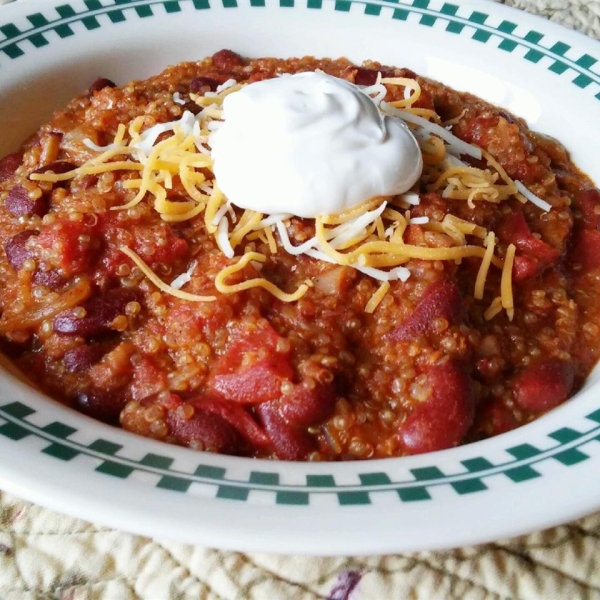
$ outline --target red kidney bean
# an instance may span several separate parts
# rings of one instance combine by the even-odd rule
[[[499,400],[495,400],[484,409],[484,418],[490,430],[487,435],[495,436],[512,430],[519,426],[519,423],[512,410]]]
[[[236,431],[227,421],[216,413],[196,411],[190,419],[186,419],[176,411],[169,411],[167,415],[167,423],[169,427],[171,436],[175,438],[176,442],[182,445],[200,444],[204,450],[217,453],[230,454],[236,454],[240,446],[240,439]]]
[[[199,410],[217,414],[231,425],[246,439],[254,446],[263,447],[269,445],[269,439],[263,430],[244,407],[232,402],[228,402],[206,396],[187,401]]]
[[[105,352],[105,348],[98,344],[93,344],[91,345],[85,344],[83,345],[66,351],[63,357],[63,363],[67,372],[77,372],[86,370],[101,359]]]
[[[279,412],[289,424],[300,426],[311,426],[322,422],[332,414],[335,406],[336,398],[332,384],[324,384],[318,383],[311,388],[305,380],[303,382],[295,386],[293,391],[289,394],[283,396],[276,402],[279,406]]]
[[[396,74],[394,70],[384,69],[372,69],[360,67],[355,67],[356,71],[354,81],[356,85],[370,86],[375,84],[377,80],[378,73],[381,73],[381,77],[392,77]]]
[[[514,118],[508,113],[503,111],[499,111],[498,114],[498,115],[506,120],[509,124],[513,124],[516,122]]]
[[[53,325],[54,331],[59,333],[89,337],[112,331],[111,324],[118,315],[124,314],[126,305],[130,302],[137,300],[138,294],[133,290],[116,288],[103,295],[94,297],[83,304],[86,312],[84,317],[78,318],[75,313],[75,309],[69,309],[59,314],[54,318]]]
[[[513,381],[513,392],[516,402],[524,409],[537,412],[551,409],[564,402],[568,397],[573,387],[574,382],[575,370],[573,363],[560,360],[556,358],[549,358],[527,366]]]
[[[32,230],[25,230],[15,235],[7,241],[4,248],[9,264],[17,271],[22,268],[24,262],[33,257],[33,252],[26,247],[26,243],[29,238],[33,236],[37,236],[39,232]]]
[[[95,80],[89,88],[89,92],[92,93],[97,92],[107,87],[114,88],[117,86],[112,80],[105,78],[100,77]]]
[[[575,206],[581,213],[584,226],[593,229],[598,229],[600,226],[600,191],[595,188],[588,188],[581,190],[575,195],[574,202]]]
[[[116,425],[119,421],[119,416],[121,411],[125,405],[126,401],[122,391],[109,391],[93,389],[77,392],[74,401],[75,407],[86,415],[109,424]]]
[[[66,280],[59,270],[51,270],[49,271],[36,271],[33,276],[33,280],[35,284],[45,286],[53,290],[58,290],[65,284]]]
[[[18,185],[11,189],[5,201],[5,208],[11,213],[16,216],[33,216],[31,215],[43,216],[48,210],[48,198],[42,194],[38,199],[31,199],[27,191],[22,186]]]
[[[222,49],[213,55],[212,58],[214,66],[222,70],[228,71],[238,66],[243,66],[245,63],[244,59],[238,54],[228,49]]]
[[[315,447],[313,440],[304,428],[294,426],[286,422],[277,409],[275,403],[269,402],[257,406],[256,410],[261,419],[269,437],[274,450],[275,455],[282,460],[301,461],[306,460]]]
[[[68,172],[77,168],[75,164],[67,161],[57,161],[41,166],[31,173],[38,174],[42,174],[47,173],[51,171],[55,174],[62,174]]]
[[[600,266],[600,231],[592,229],[583,229],[576,234],[569,254],[571,263],[580,267],[585,273]]]
[[[391,339],[397,341],[411,341],[417,336],[426,332],[434,320],[440,318],[446,319],[450,325],[459,323],[463,316],[463,307],[462,298],[458,286],[453,281],[440,281],[432,284],[428,287],[412,313],[388,335]]]
[[[0,159],[0,183],[10,178],[21,165],[23,160],[22,154],[18,153],[12,153]]]
[[[474,413],[474,397],[471,380],[462,365],[455,361],[448,361],[442,364],[430,367],[427,372],[428,382],[431,387],[431,396],[414,408],[400,428],[399,439],[409,454],[417,454],[450,448],[459,444],[473,423]]]
[[[202,77],[197,77],[191,80],[189,87],[189,90],[191,93],[203,95],[207,92],[215,92],[220,83],[214,79],[208,77],[204,77],[200,76]]]

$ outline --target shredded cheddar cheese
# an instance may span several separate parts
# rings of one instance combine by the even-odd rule
[[[490,268],[500,269],[500,292],[483,315],[489,320],[504,310],[512,321],[514,314],[512,280],[515,246],[509,245],[504,260],[495,255],[498,246],[495,232],[449,213],[442,218],[410,213],[420,202],[419,191],[436,193],[450,200],[463,201],[472,208],[475,202],[499,203],[512,198],[531,202],[543,210],[551,210],[551,205],[534,194],[519,181],[513,181],[489,152],[460,140],[449,129],[462,118],[464,113],[444,123],[435,111],[414,106],[423,93],[418,80],[401,77],[382,77],[379,73],[376,84],[363,88],[383,113],[404,120],[416,136],[423,158],[424,166],[420,190],[414,189],[396,198],[372,198],[340,214],[319,216],[314,221],[314,238],[291,240],[291,215],[265,215],[251,210],[235,211],[214,180],[209,143],[209,135],[222,124],[222,100],[244,86],[231,79],[204,96],[189,94],[201,110],[197,115],[185,110],[177,121],[151,124],[146,116],[138,116],[127,124],[119,124],[112,143],[102,147],[86,139],[85,146],[99,154],[79,167],[60,175],[50,172],[30,174],[31,180],[55,182],[113,171],[129,172],[121,184],[130,200],[110,210],[128,210],[143,202],[149,202],[166,223],[177,223],[198,218],[224,255],[235,261],[217,274],[214,283],[217,292],[230,295],[259,286],[283,302],[294,302],[307,293],[312,282],[303,282],[294,293],[286,293],[262,276],[233,283],[227,282],[251,263],[263,264],[268,256],[253,250],[259,242],[273,255],[281,251],[354,268],[382,283],[364,307],[367,313],[374,312],[388,292],[393,281],[404,281],[411,275],[411,260],[460,262],[469,256],[481,260],[472,295],[478,300],[483,300]],[[200,296],[178,289],[191,280],[193,268],[175,279],[171,286],[162,281],[133,250],[124,246],[120,248],[161,291],[184,300],[199,302],[216,300],[215,296]],[[408,244],[404,238],[409,226],[422,227],[426,234],[441,241],[417,245]],[[404,87],[404,99],[384,102],[389,86]],[[486,168],[473,167],[458,156],[486,161]],[[172,198],[179,181],[188,199]]]
[[[390,284],[388,281],[384,281],[370,299],[365,307],[365,313],[373,313],[379,305],[389,290],[390,288]]]

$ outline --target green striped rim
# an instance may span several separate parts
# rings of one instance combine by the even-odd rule
[[[228,477],[226,468],[199,463],[188,472],[173,467],[174,459],[168,455],[169,446],[165,446],[165,455],[149,453],[139,460],[129,458],[124,446],[101,437],[86,445],[71,439],[77,432],[75,428],[57,421],[41,426],[33,424],[31,418],[37,412],[20,402],[13,402],[0,407],[0,435],[17,442],[33,437],[44,439],[43,453],[63,461],[69,461],[80,455],[91,457],[97,462],[95,471],[124,480],[137,471],[155,476],[155,487],[186,493],[194,483],[209,489],[219,498],[246,501],[252,491],[271,492],[277,504],[308,505],[312,495],[335,494],[340,505],[370,504],[373,493],[395,492],[401,502],[430,501],[432,488],[449,485],[458,495],[470,494],[487,490],[486,479],[500,475],[515,483],[520,483],[543,476],[535,467],[550,460],[568,468],[590,458],[589,448],[581,449],[584,445],[600,440],[600,408],[586,416],[592,427],[587,432],[564,427],[547,434],[552,447],[544,449],[527,443],[509,447],[504,451],[513,458],[495,464],[485,457],[475,456],[457,463],[455,471],[445,473],[437,466],[410,469],[410,478],[403,480],[395,479],[384,471],[368,472],[369,464],[364,462],[366,472],[358,474],[359,484],[343,484],[336,482],[335,474],[308,474],[303,484],[289,484],[282,482],[280,472],[270,470],[262,463],[244,480]]]
[[[392,19],[405,21],[410,19],[425,27],[432,27],[439,21],[443,22],[446,32],[469,36],[477,42],[495,44],[500,49],[510,53],[520,46],[525,49],[524,60],[537,64],[545,57],[552,59],[544,64],[547,70],[558,75],[571,71],[571,83],[582,89],[593,83],[600,84],[600,76],[590,69],[598,62],[596,58],[586,53],[573,60],[565,55],[571,50],[570,45],[559,41],[548,47],[543,44],[545,35],[537,30],[528,30],[520,35],[516,33],[518,25],[511,21],[504,20],[497,24],[489,24],[489,14],[476,10],[463,15],[459,5],[445,2],[436,8],[429,0],[414,0],[406,2],[351,0],[333,0],[335,11],[348,12],[353,4],[363,6],[365,15],[382,16],[382,9],[387,8]],[[39,12],[26,16],[31,27],[21,29],[11,22],[0,25],[0,31],[5,37],[0,43],[0,52],[12,59],[20,57],[31,47],[40,48],[49,44],[48,34],[53,33],[64,39],[75,34],[72,24],[81,23],[88,30],[96,29],[106,24],[117,24],[131,18],[146,18],[154,16],[159,10],[162,15],[181,12],[183,4],[191,6],[196,10],[205,10],[211,7],[209,0],[115,0],[109,5],[99,0],[84,0],[84,8],[77,10],[70,4],[61,4],[43,14]],[[315,10],[323,8],[323,0],[278,0],[281,8],[304,7]],[[225,8],[237,8],[240,4],[237,0],[213,0]],[[265,7],[265,0],[248,0],[248,6],[258,8]],[[600,91],[594,96],[600,100]]]
[[[365,472],[359,475],[359,483],[352,485],[338,483],[334,474],[307,475],[304,484],[289,485],[281,481],[281,474],[261,465],[244,481],[227,477],[227,469],[199,463],[191,473],[173,468],[174,459],[166,455],[149,453],[140,460],[128,458],[124,446],[101,437],[86,446],[72,439],[78,430],[55,420],[42,427],[29,420],[37,412],[19,401],[0,406],[0,436],[24,444],[34,437],[44,441],[43,453],[61,461],[69,461],[81,455],[89,457],[97,463],[95,470],[108,476],[124,479],[139,471],[154,476],[156,487],[178,492],[188,492],[192,486],[203,486],[219,498],[247,502],[252,491],[272,493],[276,504],[309,505],[312,496],[332,494],[342,506],[371,504],[372,494],[392,491],[402,503],[431,500],[433,488],[449,485],[459,496],[488,490],[488,478],[500,475],[517,484],[543,475],[535,467],[546,460],[568,467],[587,460],[591,441],[600,441],[600,409],[586,416],[592,427],[584,432],[565,427],[548,434],[549,450],[529,444],[522,444],[505,449],[512,459],[495,464],[480,455],[457,463],[455,472],[445,473],[437,466],[412,469],[410,479],[396,480],[385,472],[366,472],[369,467],[365,462]],[[430,0],[393,1],[324,0],[337,11],[348,12],[353,4],[362,6],[366,16],[385,16],[430,28],[441,21],[446,32],[469,37],[479,43],[492,44],[509,54],[519,47],[525,50],[522,58],[557,75],[568,73],[571,83],[581,89],[600,84],[600,76],[591,70],[598,60],[586,52],[575,59],[567,57],[572,46],[560,41],[546,47],[544,34],[532,29],[518,34],[518,24],[505,20],[495,25],[490,24],[490,16],[480,11],[467,11],[452,3],[444,3],[435,8]],[[75,35],[78,30],[72,26],[80,22],[87,31],[133,19],[179,13],[183,6],[197,10],[210,10],[209,0],[113,0],[111,4],[97,0],[85,0],[79,9],[70,4],[63,4],[25,17],[31,26],[18,28],[14,23],[0,24],[0,67],[2,54],[12,60],[17,59],[33,48],[42,48],[50,44],[53,34],[63,39]],[[278,0],[282,9],[297,7],[318,10],[324,6],[323,0]],[[239,7],[238,0],[212,0],[224,8]],[[258,8],[265,7],[265,0],[248,0],[248,6]],[[600,100],[600,91],[594,96]]]

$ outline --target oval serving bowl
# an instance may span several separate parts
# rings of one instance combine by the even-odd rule
[[[585,386],[572,400],[535,422],[496,438],[446,451],[406,458],[342,463],[293,463],[255,460],[201,453],[141,438],[87,418],[48,399],[21,381],[8,364],[0,376],[0,488],[55,510],[136,533],[229,549],[312,554],[361,554],[444,548],[516,535],[570,520],[600,507],[600,369],[596,369]],[[533,129],[559,138],[571,152],[575,163],[600,183],[600,167],[595,156],[595,128],[589,125],[600,120],[600,43],[546,21],[488,1],[385,0],[22,0],[0,9],[0,156],[12,151],[50,115],[101,75],[122,83],[156,74],[169,64],[202,58],[226,47],[248,56],[345,56],[355,61],[369,59],[409,68],[500,105],[525,118]]]

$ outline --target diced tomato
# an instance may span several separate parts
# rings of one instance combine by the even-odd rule
[[[42,228],[37,239],[39,245],[43,251],[42,258],[49,261],[54,267],[60,268],[66,277],[88,271],[95,257],[98,253],[95,244],[95,227],[87,225],[84,221],[76,221],[64,219]]]
[[[523,282],[536,276],[548,266],[556,261],[560,253],[542,240],[532,234],[526,221],[523,212],[519,211],[505,216],[500,223],[497,230],[499,239],[506,244],[514,244],[517,250],[513,273],[513,280],[517,283]]]
[[[514,261],[512,277],[515,283],[520,283],[536,276],[541,268],[538,260],[530,257],[516,255]]]
[[[293,379],[294,373],[289,356],[289,344],[279,344],[284,341],[269,324],[265,324],[255,330],[244,333],[232,343],[227,351],[218,361],[208,384],[209,391],[228,400],[246,404],[255,404],[280,398],[282,384]]]
[[[161,369],[152,358],[146,356],[139,359],[135,364],[133,374],[133,380],[131,386],[131,395],[134,400],[140,400],[168,388],[167,374]]]
[[[440,318],[446,319],[450,325],[458,323],[462,319],[463,307],[462,298],[457,284],[451,281],[440,281],[430,285],[413,311],[406,319],[389,334],[390,339],[397,341],[411,341],[417,336],[426,332],[434,320]]]
[[[171,265],[176,261],[187,257],[189,253],[189,244],[185,239],[176,234],[178,232],[171,227],[156,227],[151,230],[137,231],[135,241],[135,251],[140,255],[143,260],[149,264],[166,264]]]
[[[440,365],[433,366],[426,372],[432,391],[430,397],[413,409],[399,431],[400,440],[408,454],[417,454],[450,448],[459,444],[473,423],[474,413],[474,397],[471,380],[463,367],[457,361],[448,361]]]
[[[553,358],[549,358],[528,366],[513,380],[513,391],[516,402],[524,409],[534,411],[544,411],[556,407],[567,399],[573,387],[575,371],[573,363]]]

